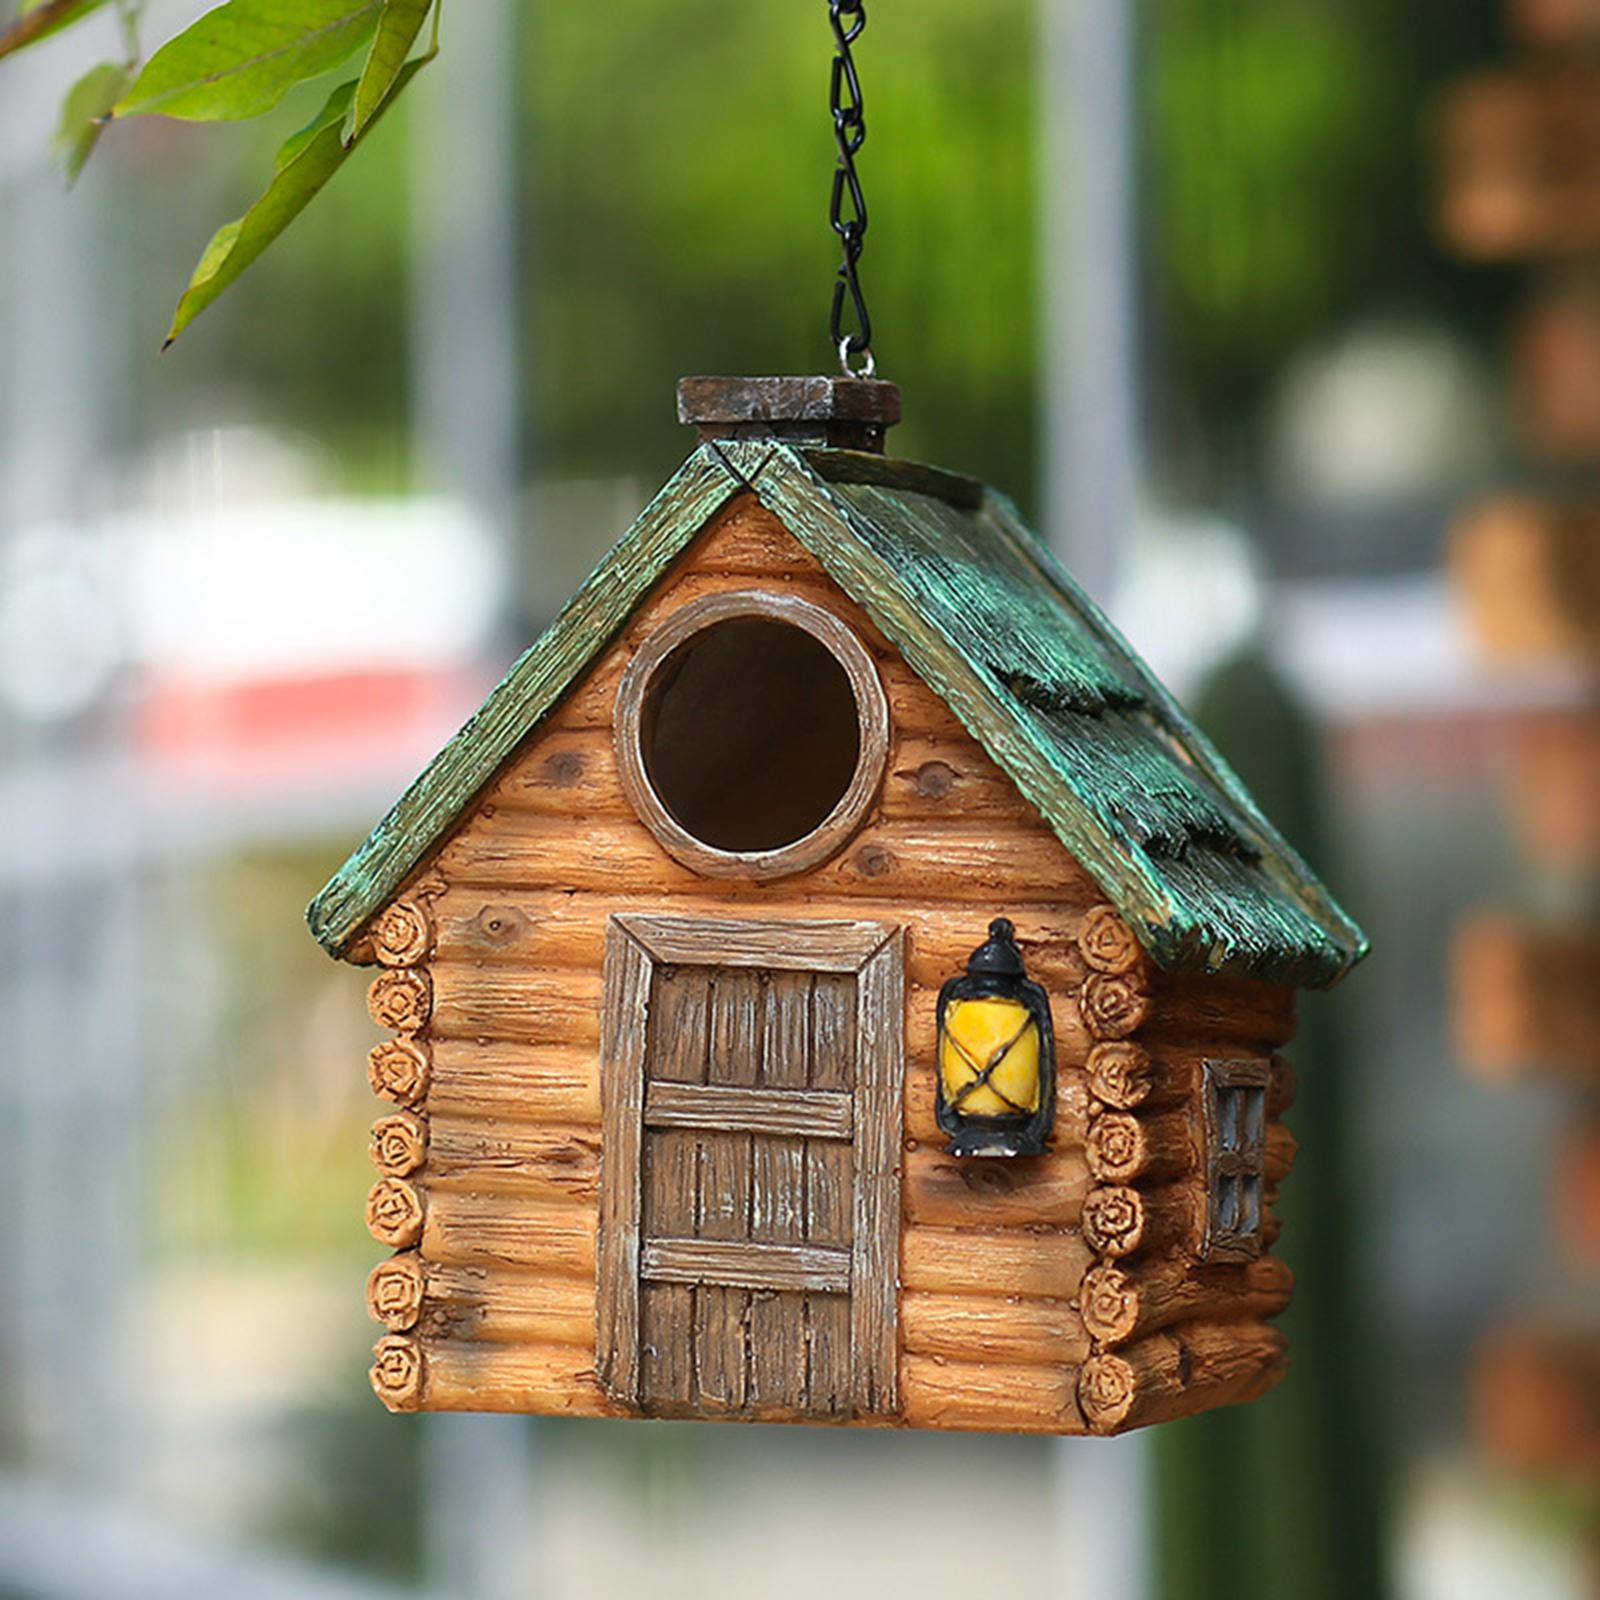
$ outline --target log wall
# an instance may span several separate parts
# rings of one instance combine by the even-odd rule
[[[900,1314],[902,1421],[928,1427],[1080,1432],[1138,1422],[1171,1407],[1176,1359],[1183,1399],[1232,1398],[1248,1389],[1268,1334],[1256,1321],[1235,1324],[1242,1343],[1196,1334],[1197,1368],[1170,1356],[1176,1318],[1217,1320],[1222,1276],[1198,1290],[1168,1282],[1195,1232],[1196,1090],[1204,1045],[1287,1036],[1288,996],[1256,985],[1164,986],[1093,884],[983,751],[860,612],[768,514],[746,497],[713,522],[631,623],[361,940],[356,951],[383,966],[369,991],[373,1018],[395,1036],[373,1050],[369,1076],[389,1106],[374,1131],[370,1227],[399,1252],[373,1271],[368,1304],[384,1327],[371,1378],[390,1408],[623,1414],[595,1380],[595,1247],[602,1158],[598,1052],[602,953],[607,919],[616,913],[886,920],[908,930]],[[874,813],[837,856],[810,872],[764,884],[704,880],[668,858],[626,804],[608,731],[613,696],[630,652],[679,605],[710,592],[758,585],[801,594],[845,618],[874,655],[892,710],[887,774]],[[1057,1123],[1051,1154],[1002,1164],[951,1160],[934,1121],[935,997],[1001,912],[1013,918],[1030,973],[1051,992],[1058,1045]],[[1167,1341],[1151,1347],[1090,1329],[1084,1275],[1116,1258],[1136,1303],[1128,1329]],[[1287,1284],[1264,1269],[1241,1301],[1253,1318],[1270,1314],[1287,1296]],[[1122,1410],[1098,1397],[1123,1371],[1106,1361],[1126,1345],[1135,1398]],[[1117,1207],[1124,1198],[1140,1216],[1131,1237]]]

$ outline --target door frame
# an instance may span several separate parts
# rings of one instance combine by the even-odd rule
[[[850,1276],[851,1403],[856,1414],[891,1414],[898,1410],[897,1380],[901,1130],[904,1077],[904,930],[896,924],[866,921],[753,920],[613,913],[606,926],[600,1052],[602,1151],[597,1249],[597,1375],[612,1398],[636,1406],[640,1399],[640,1296],[643,1115],[652,975],[657,966],[747,967],[857,976],[853,1207]]]

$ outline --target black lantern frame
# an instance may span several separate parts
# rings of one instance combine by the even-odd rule
[[[949,1138],[948,1153],[960,1157],[1010,1157],[1043,1154],[1053,1128],[1055,1105],[1055,1045],[1049,998],[1043,986],[1028,978],[1012,922],[1002,916],[989,923],[989,938],[969,956],[966,973],[944,982],[937,1001],[936,1119],[939,1127]],[[967,1114],[946,1095],[944,1064],[947,1010],[953,1002],[987,998],[1007,999],[1022,1004],[1038,1032],[1038,1102],[1033,1112],[999,1115]],[[975,1084],[988,1084],[988,1075],[1006,1055],[1009,1045],[980,1068]]]

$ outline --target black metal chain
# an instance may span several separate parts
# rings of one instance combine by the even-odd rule
[[[871,322],[857,270],[868,227],[867,207],[854,160],[867,137],[862,90],[850,48],[866,26],[865,0],[829,0],[829,17],[837,49],[831,71],[831,108],[839,159],[833,177],[830,212],[831,226],[842,242],[843,255],[834,287],[829,331],[844,371],[849,375],[871,376],[875,369]],[[845,330],[847,296],[856,330]],[[859,367],[851,367],[851,357],[862,357]]]

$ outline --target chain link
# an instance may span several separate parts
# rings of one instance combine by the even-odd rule
[[[830,224],[842,243],[842,260],[835,280],[829,330],[845,374],[869,377],[875,370],[871,322],[857,270],[868,227],[867,205],[854,161],[866,138],[863,95],[850,49],[866,25],[865,0],[829,0],[829,17],[836,48],[831,74],[830,103],[839,158],[831,187]],[[846,328],[847,298],[855,331]],[[852,367],[852,357],[862,358],[858,367]]]

